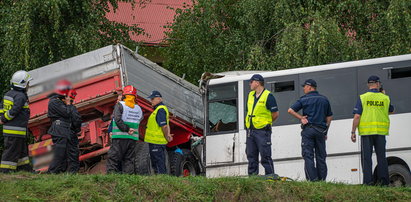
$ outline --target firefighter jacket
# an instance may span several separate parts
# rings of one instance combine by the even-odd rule
[[[22,89],[17,87],[13,87],[13,89],[9,91],[5,94],[2,102],[2,106],[0,106],[0,114],[2,122],[4,123],[3,128],[3,135],[6,136],[25,138],[27,134],[27,127],[30,116],[30,113],[28,101],[28,97],[25,89]]]
[[[48,105],[48,116],[52,122],[52,124],[48,131],[48,133],[52,135],[53,136],[65,137],[69,137],[71,133],[71,125],[72,127],[71,120],[72,116],[74,107],[67,106],[62,99],[63,97],[59,95],[55,94],[51,94],[49,97],[50,99]]]
[[[72,112],[71,117],[71,129],[74,134],[75,135],[76,135],[81,132],[81,127],[82,121],[81,116],[77,109],[74,105],[70,105],[67,107],[72,108],[71,111]]]

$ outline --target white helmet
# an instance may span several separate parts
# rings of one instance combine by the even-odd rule
[[[20,71],[15,72],[12,77],[10,81],[10,82],[13,86],[22,88],[26,88],[29,81],[33,80],[33,78],[27,72],[23,70],[18,70]]]

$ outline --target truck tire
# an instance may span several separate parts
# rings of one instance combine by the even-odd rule
[[[196,176],[197,174],[197,166],[196,161],[193,155],[190,150],[183,149],[183,154],[172,151],[169,152],[170,173],[172,175],[177,176],[181,176],[185,177],[190,176]]]
[[[394,165],[389,165],[388,168],[389,174],[390,186],[396,187],[403,186],[411,186],[411,174],[409,170],[404,166],[400,164],[392,164]]]
[[[135,167],[135,173],[139,175],[148,175],[152,174],[151,161],[150,162],[149,148],[148,143],[140,141],[139,140],[136,144],[136,148]]]

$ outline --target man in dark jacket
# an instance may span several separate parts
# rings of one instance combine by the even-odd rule
[[[71,133],[69,139],[68,137],[67,152],[67,172],[72,173],[77,173],[80,167],[79,156],[79,144],[78,135],[81,131],[81,127],[82,121],[81,116],[77,109],[73,104],[74,100],[77,95],[77,94],[76,90],[72,89],[68,94],[68,98],[66,99],[70,99],[71,104],[67,106],[67,107],[71,108],[72,112],[71,121]]]
[[[71,88],[71,83],[66,80],[62,80],[56,83],[55,92],[48,96],[50,99],[48,106],[48,116],[51,120],[52,124],[48,132],[48,133],[52,135],[52,139],[54,146],[53,150],[54,156],[52,161],[49,167],[48,172],[53,174],[58,173],[64,172],[66,170],[67,162],[67,149],[68,139],[72,133],[71,128],[71,120],[73,112],[73,107],[70,107],[71,103],[67,96]]]
[[[27,132],[27,127],[30,116],[30,112],[28,102],[27,90],[29,82],[32,80],[31,76],[25,71],[20,70],[14,73],[11,79],[11,85],[12,89],[5,94],[3,100],[2,104],[0,107],[0,125],[3,124],[4,148],[0,164],[0,171],[6,173],[13,171],[20,170],[31,171],[32,169],[30,165],[28,154],[28,148],[26,140]]]

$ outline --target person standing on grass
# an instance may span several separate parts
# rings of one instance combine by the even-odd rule
[[[325,180],[327,176],[326,151],[326,146],[325,142],[327,139],[327,134],[332,118],[332,113],[329,101],[326,97],[318,93],[317,88],[317,83],[312,78],[305,81],[303,85],[305,95],[303,96],[294,104],[287,111],[296,118],[300,120],[302,127],[301,135],[302,139],[301,148],[302,146],[302,155],[304,159],[305,174],[307,180],[312,181]],[[302,109],[303,116],[298,113],[297,112]],[[314,156],[315,158],[315,164],[314,161]]]
[[[249,81],[251,91],[248,96],[247,107],[247,114],[245,118],[245,125],[247,130],[246,149],[246,153],[248,161],[248,175],[259,175],[259,155],[261,155],[261,163],[265,170],[265,175],[269,177],[274,177],[275,173],[272,157],[271,137],[272,133],[272,123],[278,118],[279,114],[277,104],[275,99],[271,92],[264,88],[264,78],[259,74],[254,74]]]
[[[389,96],[385,95],[382,91],[380,78],[377,76],[371,76],[367,79],[369,91],[361,95],[360,96],[354,109],[354,117],[352,126],[351,137],[352,142],[356,143],[356,129],[358,128],[359,135],[361,138],[361,158],[363,174],[363,184],[368,185],[372,185],[376,184],[383,185],[388,185],[389,183],[388,163],[386,157],[386,138],[389,134],[389,128],[390,124],[389,113],[394,113],[394,107],[391,105]],[[373,178],[372,155],[374,147],[377,158],[377,181],[374,182]]]
[[[151,114],[148,119],[144,140],[146,142],[149,144],[149,149],[151,161],[152,166],[156,174],[167,174],[165,158],[166,145],[173,140],[173,136],[170,132],[169,121],[169,112],[167,107],[163,104],[162,95],[157,91],[152,91],[151,95],[148,97],[154,110]]]

